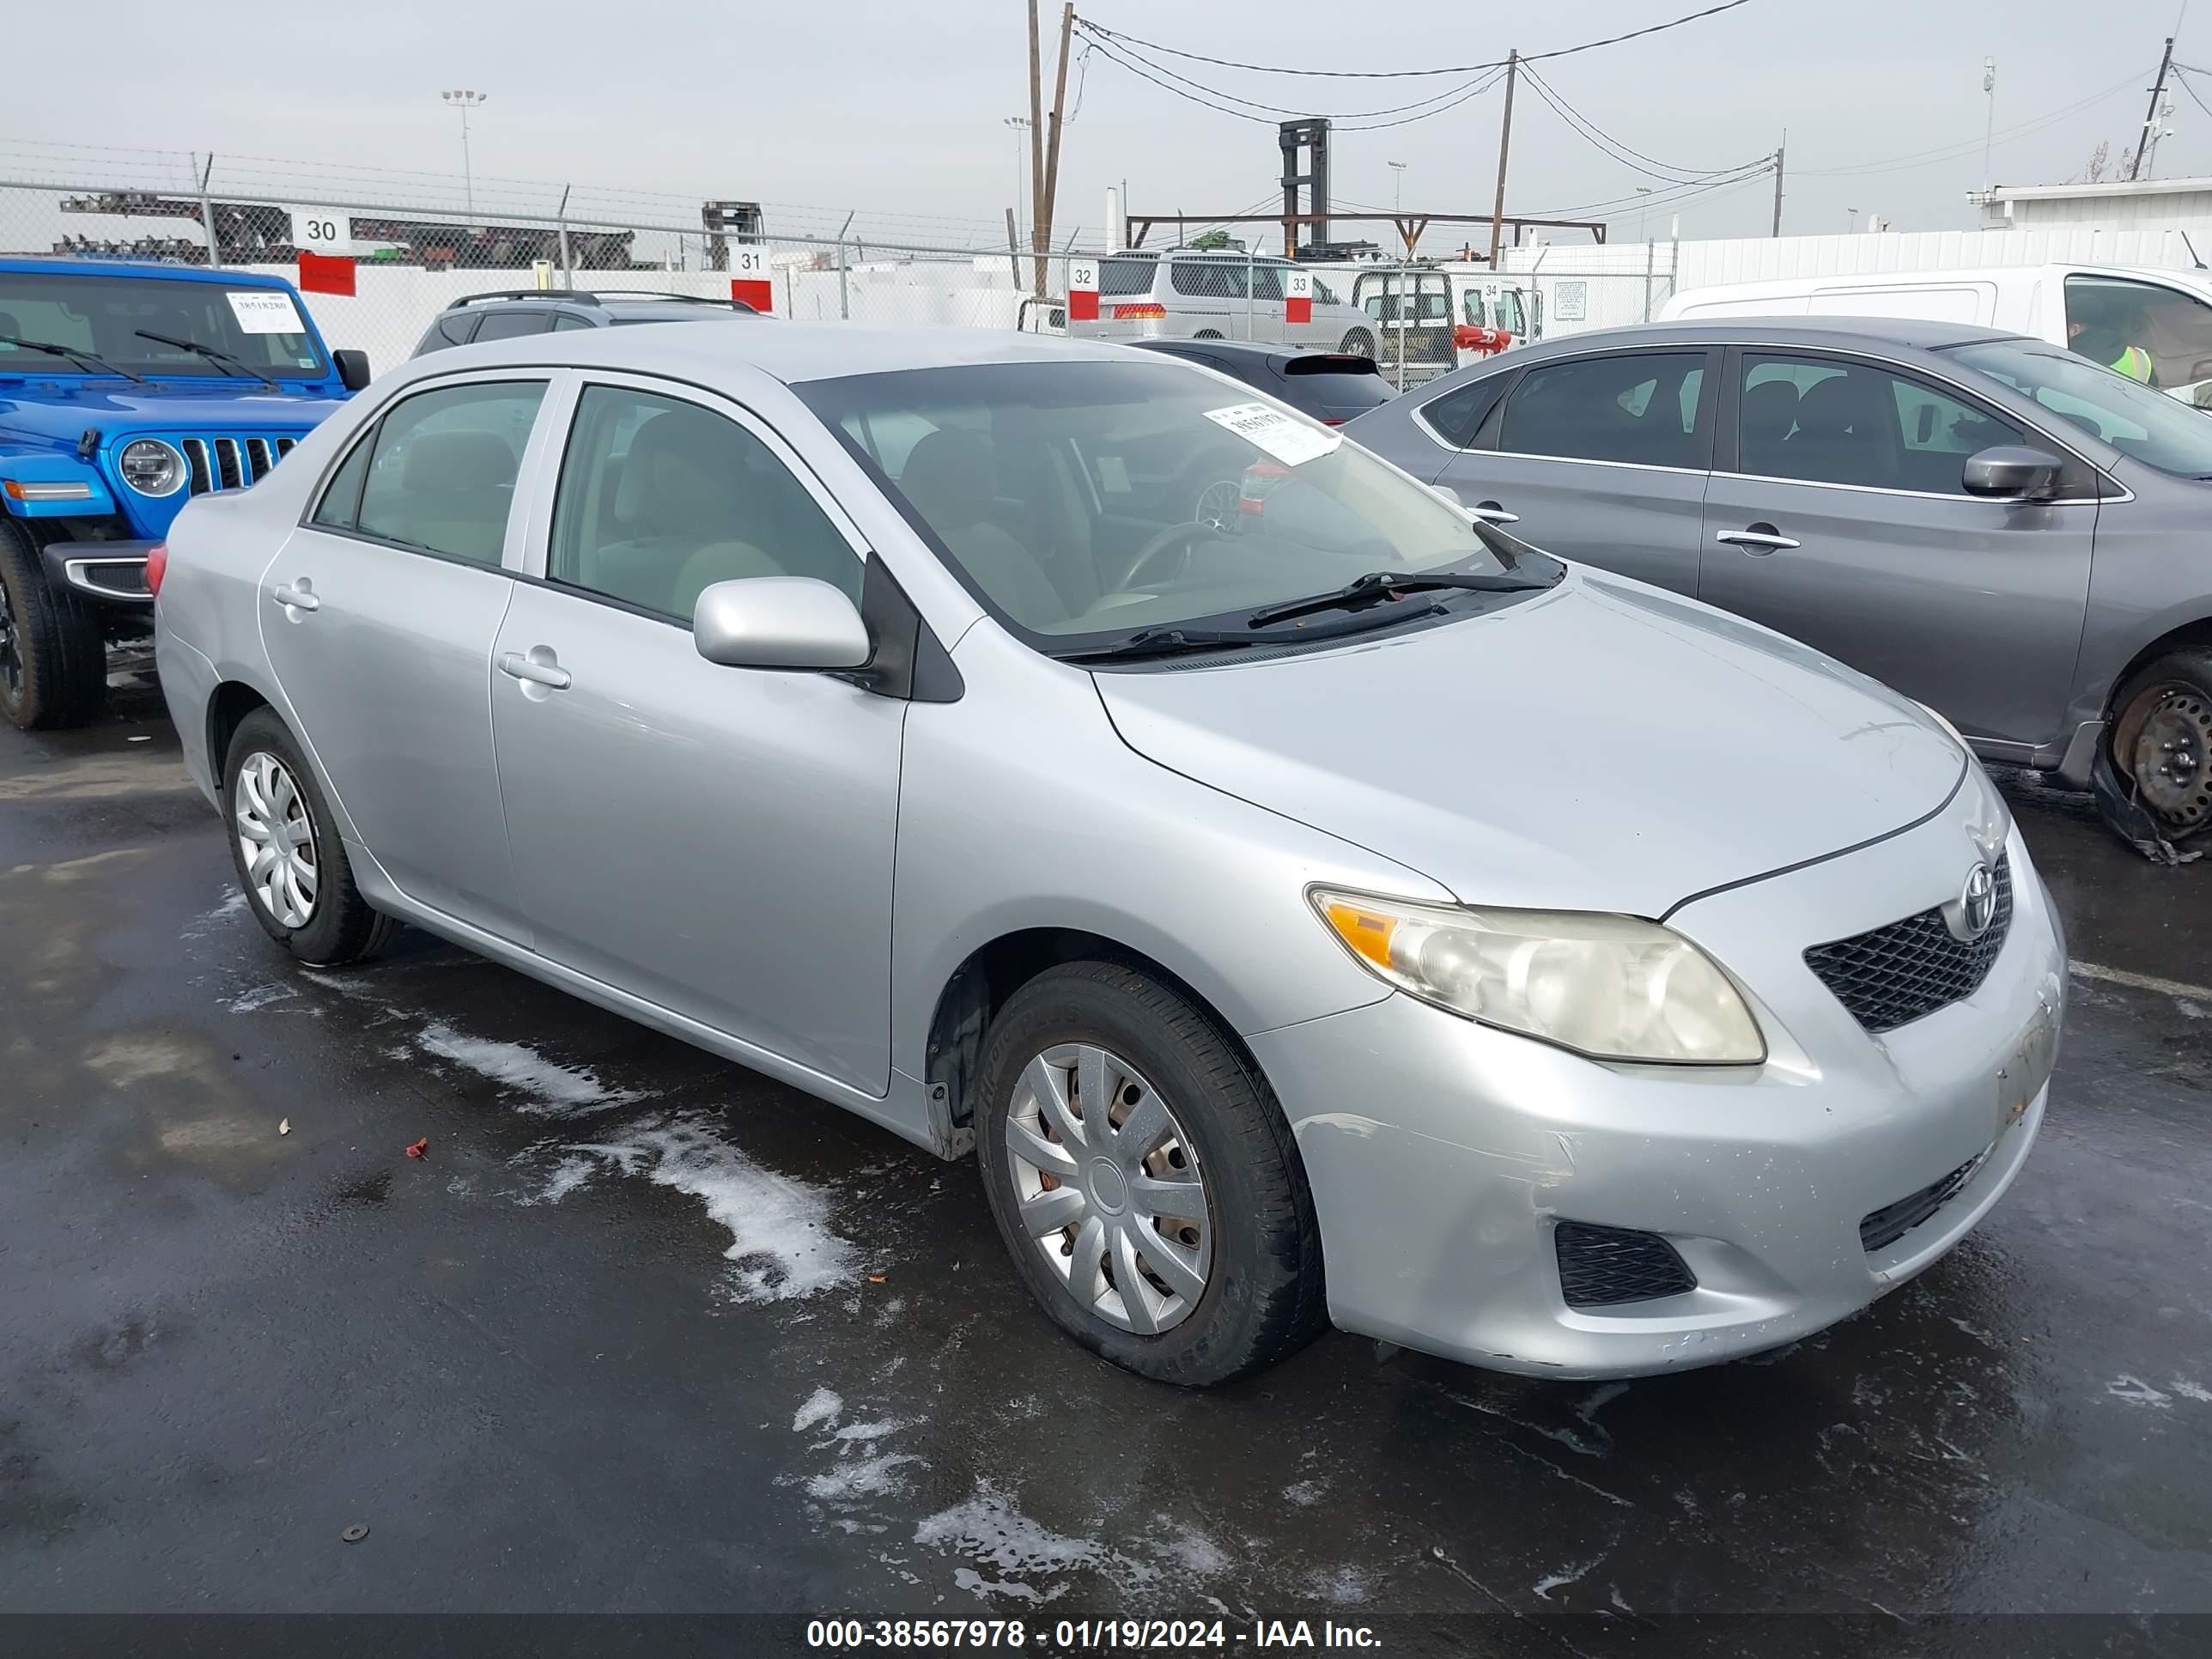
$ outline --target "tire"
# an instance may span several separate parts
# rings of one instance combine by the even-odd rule
[[[1320,1237],[1310,1193],[1287,1124],[1267,1085],[1211,1019],[1176,989],[1134,968],[1092,960],[1052,968],[1016,991],[992,1024],[980,1073],[979,1153],[989,1206],[1024,1284],[1050,1318],[1085,1348],[1145,1378],[1193,1388],[1218,1386],[1267,1368],[1303,1346],[1326,1324]],[[1123,1117],[1112,1135],[1139,1134],[1139,1144],[1083,1143],[1103,1155],[1072,1156],[1065,1150],[1085,1133],[1080,1082],[1087,1069]],[[1170,1258],[1136,1255],[1169,1228],[1180,1269],[1159,1277]],[[1139,1259],[1147,1265],[1134,1314],[1118,1280]],[[1039,1075],[1057,1080],[1061,1115],[1039,1093]],[[1155,1177],[1140,1188],[1120,1172],[1131,1168]],[[1071,1277],[1088,1273],[1089,1292],[1079,1297]],[[1045,1231],[1033,1237],[1024,1207]]]
[[[54,729],[86,725],[98,715],[105,702],[107,655],[98,609],[73,590],[55,587],[46,576],[40,548],[27,530],[0,513],[0,712],[20,730]]]
[[[2130,679],[2115,699],[2112,743],[2114,764],[2138,805],[2151,816],[2167,841],[2178,841],[2212,830],[2212,649],[2179,649],[2154,660]]]
[[[264,931],[298,960],[313,966],[337,966],[367,959],[382,950],[399,924],[371,908],[356,884],[325,799],[292,735],[275,712],[264,707],[240,721],[224,758],[222,800],[234,867],[252,912]],[[305,825],[307,877],[273,870],[265,880],[254,868],[247,847],[266,845],[270,838],[248,836],[247,821]],[[278,779],[289,787],[271,787]]]
[[[1194,522],[1212,523],[1225,530],[1235,527],[1246,463],[1244,457],[1234,452],[1225,451],[1203,458],[1188,470],[1176,487],[1181,501],[1189,504],[1189,515]]]
[[[1339,345],[1341,352],[1375,361],[1376,354],[1376,341],[1367,330],[1355,328],[1347,332]]]

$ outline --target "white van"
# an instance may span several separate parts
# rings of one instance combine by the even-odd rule
[[[1540,336],[1541,295],[1483,263],[1449,261],[1410,267],[1380,265],[1358,271],[1353,279],[1352,301],[1372,319],[1380,345],[1378,362],[1395,380],[1402,364],[1404,386],[1413,386]]]
[[[1066,331],[1079,337],[1120,341],[1157,338],[1221,338],[1337,350],[1372,358],[1377,354],[1375,333],[1365,316],[1345,302],[1326,279],[1313,278],[1310,319],[1298,324],[1287,321],[1285,276],[1297,268],[1286,259],[1223,252],[1126,250],[1108,254],[1101,260],[1098,319],[1071,323]]]
[[[1812,276],[1694,289],[1671,298],[1659,313],[1662,320],[1805,315],[1909,318],[2006,329],[2073,349],[2193,404],[2212,404],[2212,276],[2200,270],[2078,264],[2045,264],[1972,270],[1876,272]]]

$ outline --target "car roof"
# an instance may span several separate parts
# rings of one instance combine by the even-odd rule
[[[0,258],[0,273],[83,275],[193,281],[237,288],[289,289],[289,283],[277,276],[151,261],[106,260],[60,258],[15,257]]]
[[[789,384],[912,369],[1029,362],[1133,361],[1127,349],[1101,342],[1073,341],[1003,329],[932,328],[889,331],[799,322],[773,328],[726,328],[714,318],[653,327],[575,331],[455,347],[413,360],[427,374],[455,373],[462,364],[598,368],[696,380],[718,371],[756,372]]]
[[[1554,337],[1504,355],[1499,361],[1505,364],[1534,353],[1553,356],[1571,350],[1638,344],[1700,345],[1723,343],[1820,345],[1859,349],[1887,344],[1929,350],[1977,342],[2022,338],[2017,332],[1950,322],[1881,317],[1825,317],[1723,318],[1635,325]]]

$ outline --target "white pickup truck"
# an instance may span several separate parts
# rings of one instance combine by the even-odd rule
[[[1716,286],[1686,290],[1667,301],[1660,314],[1662,320],[1762,316],[1863,316],[1922,319],[2005,329],[2071,349],[2201,407],[2212,406],[2212,275],[2202,270],[2080,264],[2045,264],[1966,270],[1853,273]]]

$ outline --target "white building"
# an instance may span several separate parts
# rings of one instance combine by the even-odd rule
[[[2060,230],[2094,225],[2112,232],[2185,233],[2199,249],[2212,249],[2212,178],[2197,177],[2134,181],[1996,187],[1970,194],[1968,201],[1981,210],[1984,226],[1992,229],[2022,231]]]

